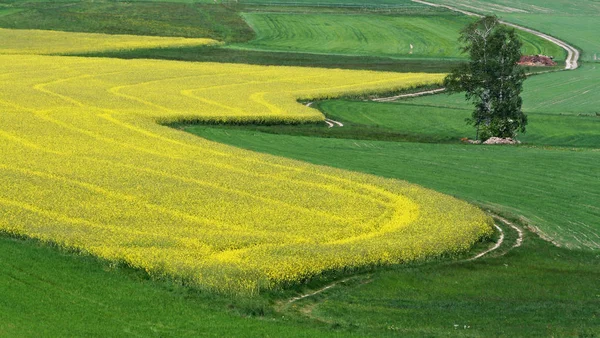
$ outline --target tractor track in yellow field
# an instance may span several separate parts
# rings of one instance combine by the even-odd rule
[[[492,253],[505,246],[506,239],[505,232],[499,224],[500,222],[503,226],[511,228],[516,232],[517,236],[512,245],[493,257],[499,257],[503,256],[512,250],[522,245],[524,238],[524,231],[513,223],[498,215],[488,212],[495,221],[494,226],[499,234],[497,242],[491,247],[469,258],[449,262],[446,264],[453,264],[470,262],[481,259],[488,256]],[[291,298],[286,301],[281,302],[280,306],[282,307],[320,294],[336,286],[347,282],[361,276],[352,276],[334,281],[316,290],[297,296]],[[372,280],[368,278],[361,283],[364,284],[368,283]]]

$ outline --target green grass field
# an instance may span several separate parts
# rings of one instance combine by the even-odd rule
[[[372,55],[388,57],[417,58],[464,58],[457,41],[460,29],[473,20],[468,17],[447,12],[441,14],[425,16],[414,15],[336,14],[266,13],[244,13],[244,18],[256,32],[256,38],[246,43],[232,45],[231,48],[253,49],[279,51],[299,51],[315,53],[329,53],[347,55]],[[523,53],[554,55],[558,61],[564,59],[564,52],[557,46],[529,34],[521,33],[524,44]]]
[[[264,320],[246,317],[254,311],[262,311],[267,302],[263,300],[254,300],[250,303],[237,299],[220,298],[167,282],[152,281],[143,273],[101,262],[93,258],[60,252],[53,248],[30,240],[26,241],[0,237],[0,329],[0,337],[47,337],[68,336],[73,337],[108,336],[112,337],[129,336],[158,337],[170,336],[185,337],[210,336],[246,336],[250,333],[263,336],[336,336],[335,332],[328,333],[321,325],[303,325],[295,320]]]
[[[426,59],[401,59],[384,57],[351,55],[346,56],[296,52],[273,52],[257,50],[242,50],[209,46],[204,47],[139,49],[127,51],[76,54],[80,56],[89,56],[134,59],[160,59],[201,62],[218,62],[263,65],[273,65],[334,68],[404,72],[447,73],[461,61],[457,60],[447,60],[432,62]]]
[[[382,336],[449,337],[595,337],[600,331],[600,297],[593,286],[599,278],[600,261],[594,254],[557,249],[535,238],[528,238],[524,246],[514,250],[504,257],[475,262],[446,265],[434,264],[376,273],[352,284],[333,289],[325,295],[296,305],[295,311],[328,322],[333,322],[342,327],[369,332],[378,332]]]
[[[523,94],[524,110],[529,119],[528,131],[518,138],[527,145],[567,147],[583,147],[598,148],[600,144],[600,93],[597,84],[600,79],[600,70],[594,65],[584,65],[581,70],[574,72],[561,72],[530,77],[525,83],[525,90]],[[462,93],[453,95],[436,95],[402,100],[387,104],[338,100],[322,102],[320,105],[325,112],[335,118],[389,134],[395,133],[427,142],[446,142],[457,143],[461,137],[475,137],[473,128],[463,121],[471,115],[473,107],[465,101]],[[329,132],[341,132],[343,128],[336,128]]]

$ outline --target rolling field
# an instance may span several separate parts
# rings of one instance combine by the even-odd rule
[[[424,57],[460,57],[460,52],[456,42],[460,28],[470,22],[469,18],[454,15],[426,17],[370,15],[305,14],[255,13],[245,13],[244,18],[257,33],[257,38],[243,45],[253,48],[272,50],[290,50],[344,54],[366,54],[383,56]],[[439,29],[440,24],[446,26],[444,30]],[[414,48],[411,54],[411,43]]]
[[[530,122],[521,146],[477,146],[461,144],[459,139],[475,132],[462,121],[472,111],[461,95],[440,95],[383,103],[350,100],[374,92],[385,95],[421,84],[435,86],[459,57],[439,54],[446,41],[468,18],[406,0],[302,0],[275,5],[266,0],[213,5],[213,0],[117,1],[102,2],[0,0],[0,27],[22,29],[18,31],[0,29],[0,221],[0,336],[191,336],[389,337],[404,336],[467,337],[516,336],[596,337],[600,332],[600,255],[600,186],[599,71],[591,61],[576,71],[533,76],[525,82],[524,107]],[[493,10],[512,22],[586,41],[585,60],[594,61],[596,2],[492,0]],[[400,27],[430,44],[407,56],[389,41],[411,44],[404,36],[386,35],[403,25],[402,14],[426,30]],[[564,52],[523,34],[532,51],[563,57]],[[492,234],[491,218],[468,202],[510,219],[516,226],[498,220]],[[343,128],[326,128],[323,113],[344,123]],[[447,0],[460,6],[477,7],[485,1]],[[440,34],[433,22],[448,18]],[[296,100],[316,100],[309,109]],[[203,62],[171,62],[161,58]],[[490,249],[482,258],[470,259]]]
[[[238,49],[210,46],[200,47],[155,48],[147,49],[138,49],[126,51],[110,52],[75,53],[70,55],[76,56],[120,58],[125,59],[158,59],[200,62],[214,62],[263,65],[294,66],[327,68],[387,71],[407,73],[411,72],[434,73],[448,73],[461,60],[444,60],[440,62],[432,62],[426,59],[397,59],[393,58],[358,55],[332,56],[333,55],[299,52],[273,52],[257,50]]]
[[[382,269],[362,274],[321,294],[288,304],[284,310],[274,310],[272,298],[221,298],[172,283],[151,280],[143,274],[98,261],[81,255],[68,254],[39,243],[0,237],[0,313],[0,334],[11,337],[67,336],[141,336],[149,337],[246,336],[327,337],[393,337],[398,335],[471,337],[480,336],[592,336],[600,330],[598,322],[600,298],[596,295],[600,264],[597,254],[557,248],[530,234],[520,248],[499,257],[490,257],[482,260],[449,264],[435,263],[389,269]]]
[[[194,64],[162,61],[11,55],[0,56],[2,122],[3,154],[12,154],[1,161],[3,193],[0,197],[3,214],[0,227],[8,233],[24,235],[76,249],[113,261],[121,261],[157,276],[174,276],[201,287],[226,292],[251,293],[301,281],[327,271],[410,261],[468,249],[476,240],[491,233],[491,220],[480,211],[460,201],[405,183],[323,168],[252,153],[202,140],[156,124],[181,121],[286,123],[323,121],[320,112],[296,103],[297,98],[311,99],[436,83],[442,78],[434,74],[408,74],[216,64]]]
[[[291,13],[244,13],[244,18],[256,32],[256,38],[246,43],[232,45],[232,48],[237,48],[282,51],[298,51],[316,53],[329,53],[347,55],[372,55],[399,58],[464,58],[457,43],[460,30],[473,19],[455,14],[449,13],[428,16],[412,15],[376,15],[354,14],[313,14]],[[557,46],[527,33],[519,33],[524,42],[523,53],[554,55],[558,61],[564,60],[564,52]]]
[[[598,39],[598,22],[600,15],[600,4],[593,0],[574,1],[556,0],[543,1],[529,0],[524,1],[506,0],[481,0],[475,1],[453,0],[433,0],[429,2],[454,6],[464,10],[481,13],[491,13],[496,14],[508,21],[538,30],[567,41],[583,51],[581,61],[594,62],[600,61],[600,39]]]

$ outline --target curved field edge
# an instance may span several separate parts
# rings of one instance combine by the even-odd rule
[[[251,121],[262,115],[286,121],[323,118],[320,112],[297,103],[298,98],[322,98],[439,82],[441,74],[406,74],[280,67],[268,67],[141,60],[125,60],[25,55],[0,55],[0,92],[2,153],[0,187],[1,228],[11,233],[25,235],[94,254],[100,257],[126,263],[154,274],[180,278],[204,288],[225,293],[251,293],[299,282],[326,271],[401,262],[465,250],[492,230],[491,220],[474,206],[407,183],[306,164],[218,144],[157,124],[157,121],[178,120],[183,116],[211,119],[223,117]]]
[[[255,294],[263,290],[275,289],[305,281],[324,273],[328,275],[372,267],[405,263],[466,252],[477,242],[493,234],[493,220],[478,208],[455,198],[406,182],[324,167],[319,167],[324,172],[329,172],[334,177],[351,175],[351,180],[383,188],[395,202],[397,208],[381,226],[373,231],[332,241],[303,239],[295,243],[255,245],[246,248],[215,251],[203,257],[196,252],[179,252],[190,249],[183,245],[174,252],[165,247],[166,235],[135,233],[107,224],[103,232],[86,231],[83,227],[99,225],[84,219],[67,216],[32,205],[1,197],[0,204],[4,216],[0,223],[1,230],[9,235],[24,236],[88,254],[143,270],[155,278],[171,278],[199,288],[222,293]],[[174,242],[201,240],[192,235],[186,239],[174,236],[169,236]],[[222,236],[235,236],[235,233],[223,233]],[[34,223],[22,224],[22,218]],[[96,235],[103,238],[89,238]]]

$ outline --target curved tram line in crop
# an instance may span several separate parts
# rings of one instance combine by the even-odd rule
[[[324,120],[318,111],[297,104],[297,99],[317,99],[439,82],[441,74],[407,74],[298,68],[140,60],[122,60],[31,55],[0,55],[0,150],[4,156],[0,160],[1,231],[37,238],[144,269],[153,275],[171,275],[207,289],[228,293],[251,293],[300,281],[325,271],[409,261],[469,248],[478,238],[491,232],[491,220],[477,208],[455,199],[408,183],[303,163],[247,151],[204,140],[159,124],[178,121],[286,123]]]
[[[489,257],[493,258],[503,256],[512,250],[522,245],[524,238],[524,233],[522,229],[506,219],[498,215],[490,213],[491,216],[497,221],[494,225],[499,234],[499,237],[497,241],[493,246],[470,258],[462,260],[453,261],[448,264],[456,264],[473,261]],[[362,276],[354,276],[334,281],[316,290],[297,296],[291,298],[279,305],[280,310],[291,304],[323,293],[339,285]],[[505,240],[505,232],[501,227],[506,227],[510,228],[517,233],[517,237],[512,245],[509,245]],[[493,252],[501,250],[503,251],[493,256],[491,255]],[[369,279],[362,284],[369,282]],[[499,222],[502,226],[498,225]],[[301,310],[300,313],[304,313]]]

